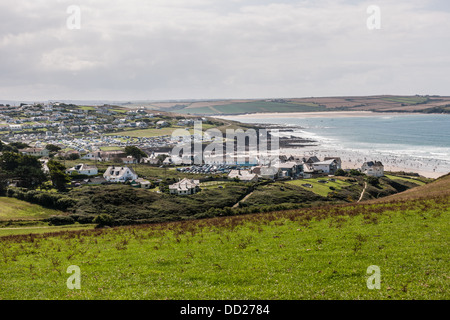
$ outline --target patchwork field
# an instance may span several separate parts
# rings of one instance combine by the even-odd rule
[[[236,100],[181,102],[151,104],[149,106],[160,110],[169,111],[181,114],[217,115],[222,114],[230,115],[235,114],[270,112],[303,112],[326,111],[367,111],[390,112],[415,112],[450,113],[450,97],[444,96],[398,96],[382,95],[380,96],[318,97],[300,98],[294,98],[263,100]]]

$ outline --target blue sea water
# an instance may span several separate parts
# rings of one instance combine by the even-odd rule
[[[374,154],[379,155],[400,157],[404,159],[413,159],[425,160],[421,163],[436,161],[437,166],[450,166],[450,115],[446,114],[393,114],[383,113],[366,116],[346,116],[333,117],[329,114],[322,117],[304,117],[299,113],[292,117],[285,117],[281,115],[269,119],[265,116],[258,115],[242,117],[226,117],[230,119],[248,123],[259,123],[276,124],[301,127],[295,135],[317,141],[321,147],[332,150],[353,151],[368,155]]]

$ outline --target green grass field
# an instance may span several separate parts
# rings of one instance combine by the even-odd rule
[[[107,135],[120,136],[141,137],[153,137],[160,136],[171,135],[172,133],[175,129],[180,129],[177,127],[169,127],[165,128],[158,129],[154,128],[137,130],[128,130],[105,134]]]
[[[43,219],[47,218],[52,215],[62,214],[61,212],[56,210],[48,209],[41,206],[23,201],[13,198],[4,197],[0,197],[0,221],[15,220],[26,220]]]
[[[286,182],[294,185],[300,186],[305,189],[313,192],[321,196],[326,197],[329,193],[333,191],[330,187],[333,187],[337,191],[343,188],[343,187],[352,185],[352,183],[348,182],[343,179],[338,179],[336,178],[334,182],[328,181],[328,178],[324,177],[325,178],[316,178],[297,180],[293,180]],[[312,188],[301,186],[304,184],[308,184],[312,185]],[[324,180],[328,183],[321,183],[317,180]]]
[[[450,219],[448,197],[442,198],[380,204],[352,205],[202,220],[158,225],[127,227],[46,235],[2,237],[0,244],[0,299],[294,299],[450,299],[448,264],[449,255],[448,247]],[[65,272],[70,265],[79,266],[81,271],[81,290],[69,290],[65,284],[70,275]],[[377,265],[381,273],[381,288],[370,290],[367,286],[367,267]]]
[[[385,174],[384,176],[392,180],[400,180],[414,183],[419,185],[419,186],[427,184],[425,182],[419,179],[412,177],[404,177],[396,175]]]
[[[410,104],[412,105],[426,102],[428,98],[424,97],[390,97],[388,98],[382,98],[382,100],[393,102],[401,103],[406,104]]]
[[[119,136],[141,137],[153,137],[171,135],[175,130],[179,129],[183,129],[186,127],[174,126],[166,127],[158,129],[156,128],[141,129],[139,130],[133,129],[115,132],[106,134],[106,135]],[[207,130],[216,126],[208,124],[203,124],[202,127],[203,130]],[[192,126],[189,130],[190,133],[193,134],[194,130]]]
[[[96,226],[93,224],[78,225],[78,224],[73,225],[59,226],[51,226],[44,224],[41,225],[31,226],[16,227],[18,226],[12,227],[7,227],[0,228],[0,237],[5,236],[21,235],[36,234],[41,234],[66,231],[87,230],[92,229]]]

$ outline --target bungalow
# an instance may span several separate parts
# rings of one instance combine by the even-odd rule
[[[169,186],[169,188],[170,194],[185,195],[195,194],[195,193],[199,191],[199,184],[200,186],[199,180],[196,180],[184,178],[184,179]]]
[[[384,168],[383,164],[379,161],[370,161],[368,162],[364,162],[361,168],[361,172],[369,176],[380,177],[382,177],[384,174]]]
[[[231,170],[228,175],[228,178],[231,179],[239,179],[240,181],[247,182],[254,182],[258,181],[258,177],[257,174],[253,173],[248,170]]]
[[[136,179],[131,182],[131,186],[136,187],[138,187],[148,189],[151,187],[151,182],[142,178],[137,178],[139,179]]]
[[[107,180],[105,178],[96,176],[98,177],[93,177],[83,180],[82,184],[93,185],[107,184]]]
[[[48,150],[44,148],[24,148],[26,149],[21,149],[18,151],[25,155],[28,155],[40,157],[48,157],[49,155],[49,150]]]
[[[104,178],[109,182],[125,182],[129,180],[134,180],[138,179],[138,175],[136,174],[132,168],[124,167],[109,166],[103,175]]]
[[[98,170],[96,166],[94,166],[83,164],[79,164],[67,170],[66,169],[66,173],[71,175],[75,172],[79,173],[78,174],[91,176],[92,175],[96,175],[98,174]]]

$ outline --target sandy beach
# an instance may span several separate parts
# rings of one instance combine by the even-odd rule
[[[429,178],[437,178],[450,172],[450,165],[446,162],[439,160],[429,159],[425,160],[420,158],[389,155],[384,155],[380,153],[374,152],[371,154],[367,154],[358,151],[338,150],[326,149],[320,146],[311,147],[282,149],[281,149],[279,154],[302,156],[316,156],[322,161],[325,157],[340,157],[342,162],[342,169],[359,169],[364,162],[369,161],[380,161],[383,163],[385,171],[399,172],[400,171],[417,173],[422,176]]]
[[[230,116],[213,116],[216,118],[220,118],[228,120],[235,120],[239,121],[239,119],[262,119],[285,118],[327,118],[350,117],[365,117],[385,115],[398,115],[402,113],[384,113],[368,111],[327,111],[325,112],[312,112],[290,113],[253,113],[245,114]]]

